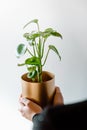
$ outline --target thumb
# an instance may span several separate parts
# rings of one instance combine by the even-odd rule
[[[53,105],[63,105],[64,103],[62,94],[59,87],[56,87],[55,89],[55,93],[53,101]]]
[[[22,98],[22,103],[26,105],[28,105],[30,101],[30,100],[26,98]]]

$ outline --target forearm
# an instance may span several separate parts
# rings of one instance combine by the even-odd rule
[[[49,124],[49,128],[51,126],[49,121],[47,117],[49,115],[47,114],[48,110],[47,107],[46,109],[41,112],[42,113],[36,114],[34,115],[32,119],[33,123],[33,130],[46,130],[46,127],[47,129]]]
[[[81,127],[81,130],[85,129],[86,127],[86,130],[87,130],[87,127],[85,118],[87,118],[87,100],[86,102],[76,103],[77,104],[64,105],[53,107],[48,108],[44,110],[41,114],[36,115],[33,119],[33,130],[54,130],[55,127],[55,130],[59,129],[60,130],[63,128],[66,128],[68,130],[72,128],[75,129],[75,128],[80,129]]]

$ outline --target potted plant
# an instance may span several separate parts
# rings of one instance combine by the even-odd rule
[[[24,33],[23,36],[27,41],[27,44],[22,43],[17,46],[16,53],[17,58],[19,58],[24,55],[25,55],[26,53],[27,57],[23,62],[23,63],[17,65],[20,66],[26,66],[27,70],[27,72],[21,76],[22,86],[22,95],[25,97],[30,99],[34,101],[43,107],[50,103],[51,103],[54,94],[55,88],[55,75],[50,72],[46,71],[43,70],[43,66],[44,66],[47,60],[50,50],[54,51],[58,56],[61,61],[61,57],[59,53],[57,48],[53,45],[50,45],[46,44],[47,40],[50,36],[54,36],[57,37],[62,38],[62,35],[58,32],[56,31],[52,28],[47,28],[43,31],[40,30],[40,28],[39,24],[38,19],[34,19],[27,23],[24,27],[25,28],[31,24],[36,24],[37,29],[35,32],[34,30]]]

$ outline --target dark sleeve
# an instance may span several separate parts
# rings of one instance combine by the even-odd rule
[[[72,130],[78,129],[81,130],[87,130],[87,101],[83,101],[81,102],[80,102],[72,104],[65,105],[53,107],[49,107],[44,110],[43,111],[41,114],[35,115],[37,116],[33,118],[33,130],[62,130],[60,129],[64,130],[63,129],[71,130],[72,127]]]
[[[33,122],[33,130],[45,130],[49,128],[50,128],[51,124],[50,126],[50,121],[48,119],[49,117],[47,113],[48,113],[48,108],[44,109],[42,113],[38,114],[36,114],[34,115],[32,120]],[[51,128],[50,130],[52,130]]]

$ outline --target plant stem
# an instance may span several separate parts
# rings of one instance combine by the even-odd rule
[[[44,52],[44,48],[46,39],[44,39],[42,47],[42,56],[40,57],[43,57]]]
[[[38,50],[37,45],[35,40],[35,47],[37,55],[38,55]]]
[[[35,47],[33,46],[34,57],[35,55],[36,57]]]
[[[24,63],[20,64],[18,64],[18,66],[22,66],[26,64]]]
[[[39,37],[38,50],[38,56],[40,60],[40,65],[38,67],[38,82],[42,82],[42,64],[41,57],[42,49],[41,48],[42,40],[40,36]],[[39,24],[37,22],[38,34],[40,31]]]
[[[30,52],[28,48],[27,49],[28,53],[32,56],[34,55]]]
[[[42,82],[42,65],[41,65],[39,66],[38,67],[38,82]]]
[[[50,49],[48,49],[44,62],[42,66],[44,66],[46,62],[49,52]]]
[[[37,23],[38,33],[40,30],[39,25],[37,21]]]

